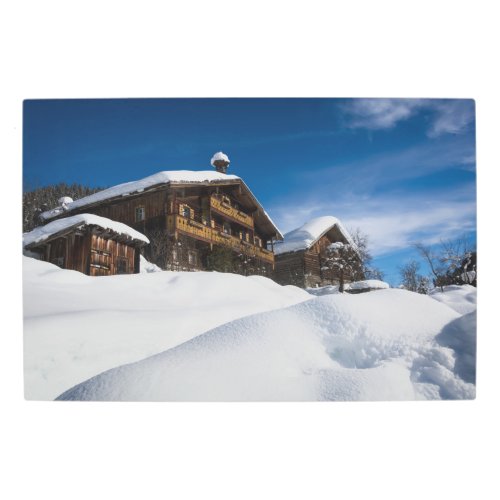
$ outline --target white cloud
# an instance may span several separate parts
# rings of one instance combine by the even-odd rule
[[[474,197],[474,185],[431,200],[426,194],[407,196],[391,196],[366,199],[361,197],[357,200],[333,199],[319,203],[308,204],[307,202],[298,207],[294,205],[277,207],[272,211],[273,217],[281,229],[286,232],[299,226],[311,218],[323,215],[333,215],[341,219],[345,226],[352,228],[359,228],[369,236],[371,253],[375,256],[379,256],[410,247],[416,240],[425,244],[437,243],[441,240],[452,239],[475,230],[476,224],[476,205]]]
[[[439,103],[435,105],[437,115],[428,132],[429,137],[435,137],[447,133],[457,134],[462,132],[468,125],[474,121],[475,115],[475,110],[474,101],[470,100],[450,100]]]
[[[347,105],[344,109],[350,117],[349,126],[353,128],[365,128],[374,130],[379,129],[386,129],[394,127],[400,121],[405,120],[412,116],[418,109],[422,107],[422,101],[418,99],[384,99],[356,99]]]
[[[395,126],[400,122],[408,119],[422,111],[430,112],[431,120],[427,133],[429,137],[436,137],[449,133],[456,134],[461,133],[468,128],[475,118],[475,108],[473,100],[467,99],[382,99],[354,99],[342,108],[347,118],[347,125],[351,128],[362,128],[372,130],[378,130],[389,129]]]
[[[366,157],[356,161],[336,164],[322,169],[306,170],[300,173],[302,187],[309,185],[316,191],[321,190],[323,194],[329,189],[337,190],[341,184],[344,197],[350,190],[357,196],[361,194],[371,193],[381,188],[387,189],[388,185],[419,178],[451,168],[459,168],[474,171],[475,167],[475,144],[468,138],[460,138],[451,137],[438,141],[427,141],[423,144],[402,150]]]
[[[474,202],[438,202],[424,208],[416,207],[402,208],[398,211],[382,212],[376,215],[360,214],[346,217],[346,224],[351,227],[359,227],[370,236],[371,249],[375,257],[397,250],[407,248],[417,241],[426,244],[434,244],[443,240],[454,239],[475,229],[475,218],[476,206]]]

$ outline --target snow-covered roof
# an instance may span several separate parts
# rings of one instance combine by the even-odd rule
[[[66,212],[112,198],[119,196],[126,196],[135,193],[141,192],[148,188],[162,184],[173,183],[192,183],[240,180],[239,176],[225,174],[214,171],[195,171],[182,170],[178,171],[162,171],[142,179],[117,185],[77,200],[44,212],[40,215],[42,219],[47,220]]]
[[[230,163],[230,161],[227,155],[222,152],[216,152],[211,159],[211,165],[214,166],[214,162],[218,160],[220,160]]]
[[[307,222],[302,226],[285,234],[283,242],[276,242],[274,249],[274,253],[278,255],[280,254],[302,250],[307,250],[325,234],[336,226],[348,243],[356,249],[357,248],[348,232],[338,218],[331,216],[322,216],[311,220]]]
[[[261,211],[277,234],[278,238],[283,238],[282,234],[242,179],[235,175],[230,175],[215,171],[200,171],[180,170],[178,171],[162,171],[142,179],[117,185],[103,190],[93,194],[44,212],[39,216],[44,220],[49,220],[63,214],[121,196],[126,196],[139,193],[147,189],[164,184],[175,183],[181,184],[222,182],[226,181],[240,182],[246,189],[254,202]]]
[[[139,232],[122,223],[118,222],[99,216],[91,214],[80,214],[73,216],[56,220],[45,225],[36,228],[30,232],[23,234],[23,247],[44,241],[59,233],[63,232],[68,229],[81,227],[85,225],[95,225],[105,229],[111,230],[119,234],[125,235],[135,240],[139,240],[149,244],[148,238]]]

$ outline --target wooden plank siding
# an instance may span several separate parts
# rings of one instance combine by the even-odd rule
[[[88,210],[88,212],[123,223],[143,233],[150,229],[158,227],[165,230],[166,216],[168,212],[168,194],[166,190],[149,193],[145,193],[139,196],[123,197],[123,199],[113,201],[112,203],[99,205],[92,209]],[[141,221],[136,221],[136,209],[142,206],[145,210],[145,219]]]
[[[78,271],[91,276],[105,276],[117,274],[127,274],[139,272],[139,250],[130,242],[112,239],[118,235],[107,236],[93,232],[88,228],[75,230],[64,235],[30,247],[44,260],[66,269]]]
[[[262,269],[266,276],[272,273],[274,262],[274,253],[269,249],[272,238],[276,237],[275,228],[246,190],[242,188],[241,181],[221,184],[199,183],[158,186],[140,193],[135,193],[97,202],[71,211],[71,214],[84,213],[95,214],[127,225],[147,236],[151,243],[141,251],[146,258],[165,269],[186,270],[207,270],[208,255],[218,246],[230,247],[236,254],[248,255],[258,261],[257,275]],[[106,272],[107,266],[112,270],[117,270],[116,265],[101,249],[92,247],[93,251],[88,266],[88,273],[93,268],[92,273],[100,275]],[[137,220],[137,208],[144,216],[143,220]],[[138,262],[140,250],[136,250],[134,258]],[[226,225],[231,226],[225,235]],[[127,256],[127,266],[132,257]],[[182,238],[183,249],[179,247]]]
[[[321,269],[321,256],[325,253],[327,248],[331,243],[345,240],[338,229],[334,227],[315,242],[309,249],[275,255],[275,265],[274,280],[283,285],[291,284],[303,288],[339,284],[340,278],[340,270],[331,270],[325,271]],[[343,282],[348,283],[351,281],[349,277],[345,277]]]
[[[91,234],[90,259],[90,267],[89,271],[91,276],[103,276],[119,274],[129,274],[134,272],[135,250],[134,248],[121,242],[111,240],[95,234]]]
[[[278,284],[287,285],[289,284],[303,288],[305,287],[304,250],[275,256],[275,264],[274,279]]]

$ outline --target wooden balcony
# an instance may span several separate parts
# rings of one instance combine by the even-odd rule
[[[237,252],[241,252],[274,265],[274,254],[270,251],[254,245],[232,235],[224,233],[220,227],[212,227],[189,218],[178,215],[169,215],[167,221],[168,228],[171,233],[177,232],[188,235],[202,241],[213,244],[223,245],[231,248]]]
[[[210,196],[210,205],[212,210],[218,212],[226,217],[231,219],[240,224],[252,229],[254,228],[254,223],[253,218],[249,215],[245,213],[240,211],[222,199],[215,196]]]

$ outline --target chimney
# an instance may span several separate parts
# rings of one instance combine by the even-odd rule
[[[213,156],[211,160],[211,165],[215,168],[217,172],[225,174],[227,173],[227,169],[230,163],[230,161],[227,155],[222,152],[218,152],[213,155]]]

